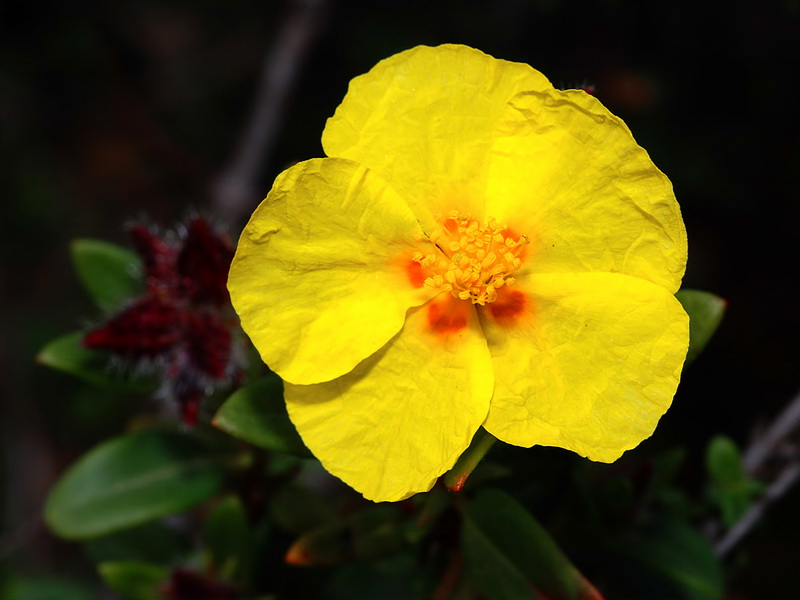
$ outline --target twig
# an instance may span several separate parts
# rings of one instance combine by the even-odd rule
[[[800,423],[800,393],[798,393],[782,412],[776,417],[768,430],[754,440],[743,456],[743,465],[747,473],[754,474],[773,454],[781,442],[797,428]]]
[[[770,505],[781,497],[800,479],[800,461],[796,461],[787,465],[767,490],[748,510],[715,546],[715,551],[718,556],[722,557],[729,553],[754,527],[762,517]]]
[[[252,207],[261,196],[257,189],[258,177],[261,168],[268,163],[280,125],[286,103],[302,63],[322,24],[327,0],[291,0],[286,18],[271,50],[265,59],[253,110],[231,163],[221,175],[214,186],[214,205],[219,214],[231,222],[235,222]]]
[[[723,537],[714,543],[715,552],[721,557],[727,555],[751,531],[764,515],[769,507],[786,493],[800,478],[800,461],[795,453],[788,455],[789,459],[767,489]],[[742,463],[745,470],[751,476],[755,475],[768,463],[779,457],[786,460],[787,456],[783,451],[784,441],[800,427],[800,393],[798,393],[764,432],[756,437],[744,453]],[[715,519],[706,523],[704,530],[711,538],[720,529],[719,522]]]

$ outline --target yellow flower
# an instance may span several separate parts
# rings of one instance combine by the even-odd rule
[[[675,394],[688,343],[688,317],[674,297],[685,269],[687,237],[669,180],[657,169],[623,123],[584,91],[556,91],[544,76],[527,65],[498,60],[463,45],[413,48],[383,61],[355,80],[321,136],[327,157],[299,163],[280,175],[265,201],[255,211],[240,240],[228,283],[244,328],[268,365],[283,378],[289,414],[307,445],[329,471],[372,500],[399,500],[427,489],[454,464],[480,426],[509,444],[560,446],[597,461],[611,462],[649,436]]]

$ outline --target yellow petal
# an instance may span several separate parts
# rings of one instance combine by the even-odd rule
[[[430,307],[447,308],[449,294],[443,294],[428,304],[410,311],[403,330],[382,350],[365,360],[350,373],[332,381],[310,386],[285,385],[285,393],[289,414],[306,444],[328,471],[373,501],[396,501],[430,489],[438,477],[451,468],[460,454],[465,450],[487,413],[493,385],[491,359],[471,304],[459,302],[461,326],[441,328],[440,311]]]
[[[625,124],[606,109],[593,97],[583,92],[550,90],[518,94],[511,100],[500,122],[493,146],[485,212],[531,238],[525,270],[541,273],[561,273],[599,271],[622,273],[646,279],[676,292],[685,269],[687,249],[686,233],[670,182],[654,165],[645,151],[637,145]]]
[[[496,320],[488,309],[480,313],[481,323],[493,357],[496,385],[485,428],[499,439],[519,446],[545,445],[566,448],[596,461],[611,462],[652,434],[660,417],[669,407],[678,384],[688,345],[688,318],[677,299],[663,288],[641,279],[618,274],[586,273],[559,275],[531,275],[517,280],[514,291],[525,295],[525,309],[509,320]]]
[[[437,292],[422,285],[410,256],[423,234],[410,209],[385,182],[364,167],[343,159],[317,159],[297,164],[279,176],[266,200],[258,207],[241,236],[229,276],[230,296],[244,328],[268,365],[283,378],[294,383],[308,384],[331,380],[351,370],[358,363],[385,345],[402,327],[407,309],[425,302]]]
[[[352,80],[347,95],[327,124],[322,137],[323,147],[328,155],[353,159],[377,171],[408,202],[427,232],[431,232],[433,216],[455,209],[481,216],[491,134],[506,102],[519,91],[547,89],[551,86],[542,74],[527,65],[495,59],[475,49],[458,45],[445,45],[436,47],[419,46],[381,61],[369,72]]]

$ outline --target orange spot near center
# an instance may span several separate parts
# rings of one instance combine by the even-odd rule
[[[428,325],[434,332],[445,335],[455,333],[466,328],[468,321],[468,312],[472,306],[469,302],[455,299],[448,294],[443,294],[439,297],[429,302],[427,306],[427,313]]]
[[[507,326],[512,324],[525,312],[528,307],[528,299],[523,292],[516,290],[506,288],[498,291],[498,297],[496,301],[488,305],[487,308],[491,316],[498,324]]]
[[[404,265],[406,273],[410,282],[413,287],[418,288],[422,288],[427,277],[421,264],[409,258]]]

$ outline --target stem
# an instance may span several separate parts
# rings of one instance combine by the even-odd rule
[[[800,423],[800,393],[798,393],[775,419],[767,430],[756,438],[743,456],[743,464],[747,472],[752,474],[777,453],[781,444],[794,432]]]
[[[470,445],[467,449],[459,458],[454,466],[444,477],[444,482],[447,489],[453,492],[460,492],[469,476],[497,440],[481,426],[476,433]]]

